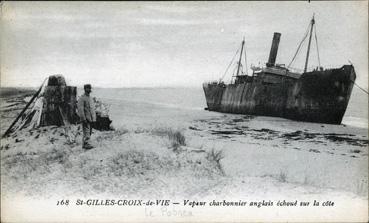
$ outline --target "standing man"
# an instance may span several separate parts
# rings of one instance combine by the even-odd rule
[[[82,147],[85,149],[91,149],[94,147],[89,143],[92,132],[92,123],[96,121],[96,117],[95,106],[92,98],[90,97],[91,89],[92,88],[90,84],[85,84],[84,87],[84,94],[80,96],[79,100],[78,101],[78,113],[80,118],[82,122],[83,140],[83,144]]]

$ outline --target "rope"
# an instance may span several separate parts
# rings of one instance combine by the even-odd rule
[[[233,70],[232,76],[231,79],[231,83],[232,83],[235,76],[235,73],[237,69],[237,66],[235,66]]]
[[[364,89],[357,84],[353,81],[352,81],[356,86],[364,92],[369,95],[369,92]]]
[[[239,48],[233,57],[230,63],[226,69],[221,79],[219,80],[222,81],[223,80],[228,70],[232,64],[234,60],[240,49]]]
[[[309,29],[311,24],[309,24],[307,28],[306,32],[302,40],[299,45],[295,54],[293,58],[287,67],[289,68],[294,61],[302,45],[302,44],[305,40],[309,32]]]
[[[317,37],[316,30],[316,26],[314,27],[315,29],[314,29],[316,44],[317,49],[317,53],[318,59],[319,67],[321,67],[320,58],[319,50]]]
[[[237,69],[237,67],[234,67],[232,75],[233,78],[235,75],[235,73]]]

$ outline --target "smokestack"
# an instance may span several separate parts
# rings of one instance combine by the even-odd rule
[[[279,43],[280,39],[281,33],[279,33],[275,32],[273,38],[272,44],[269,56],[269,59],[266,65],[269,67],[275,65],[276,58],[278,50]]]

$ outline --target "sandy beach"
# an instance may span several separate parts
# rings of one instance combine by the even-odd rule
[[[115,131],[94,131],[92,139],[95,148],[87,151],[81,148],[81,126],[75,125],[58,127],[52,126],[29,130],[24,129],[1,140],[1,185],[3,202],[11,201],[15,197],[24,197],[28,199],[51,199],[57,197],[111,197],[118,196],[154,199],[164,197],[172,199],[242,199],[271,200],[275,199],[306,200],[336,200],[337,210],[344,208],[351,210],[360,209],[358,217],[366,216],[368,179],[368,129],[350,126],[297,122],[280,118],[227,114],[205,111],[199,108],[180,108],[161,103],[151,103],[114,99],[102,99],[110,107],[110,117],[113,121]],[[1,132],[3,133],[25,104],[30,92],[22,92],[18,94],[2,95],[1,106]],[[346,204],[356,204],[347,208]],[[104,95],[98,90],[96,94]]]

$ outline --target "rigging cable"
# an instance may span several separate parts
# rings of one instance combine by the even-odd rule
[[[307,28],[306,32],[302,40],[299,45],[295,54],[293,58],[287,67],[289,68],[294,61],[302,45],[302,44],[305,40],[308,35],[310,26],[312,25],[310,23]]]
[[[233,70],[232,77],[236,76],[235,75],[236,69],[237,71],[237,66],[235,66]],[[237,64],[238,66],[238,61]]]
[[[234,76],[235,78],[235,73],[237,69],[237,66],[235,66],[233,70],[233,72],[231,78],[231,84],[233,81]],[[238,62],[237,61],[237,63],[238,63]]]
[[[364,89],[357,84],[353,81],[352,81],[356,86],[364,92],[369,95],[369,92]]]
[[[319,50],[317,37],[316,30],[316,26],[314,27],[315,29],[314,29],[316,44],[317,49],[317,53],[318,59],[319,67],[321,67],[320,59]]]
[[[239,48],[233,57],[230,63],[224,73],[221,79],[219,80],[222,81],[223,80],[228,70],[232,64],[235,58],[239,51]]]

